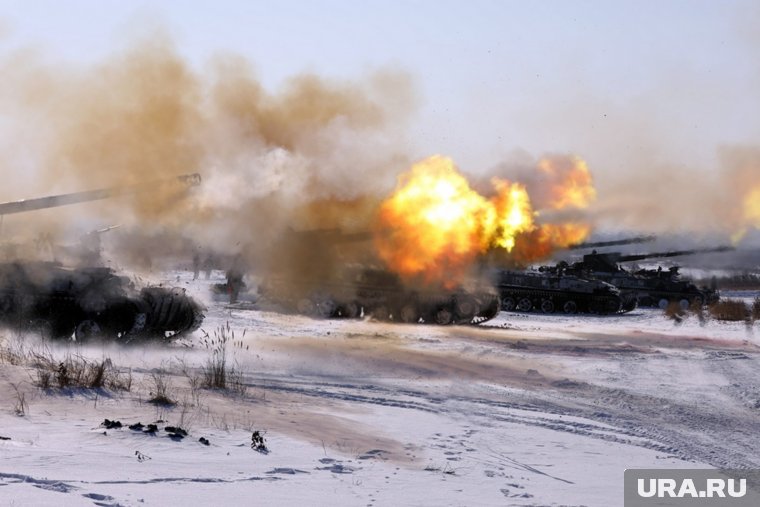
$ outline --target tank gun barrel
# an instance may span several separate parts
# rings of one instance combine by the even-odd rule
[[[197,172],[178,176],[173,178],[159,180],[127,186],[114,187],[49,196],[38,198],[20,200],[0,203],[0,216],[56,207],[105,199],[111,197],[149,191],[159,185],[177,181],[189,187],[200,185],[201,177]]]
[[[99,229],[92,230],[87,233],[89,235],[99,235],[121,227],[121,224],[116,224],[118,225],[114,225]]]
[[[616,258],[617,262],[624,262],[635,261],[653,258],[663,258],[710,253],[733,251],[736,249],[731,246],[719,246],[719,247],[700,249],[660,252],[656,252],[645,254],[639,254],[621,255]]]
[[[573,250],[590,248],[594,248],[623,245],[643,243],[655,241],[657,239],[655,235],[647,235],[643,236],[639,236],[617,240],[593,242],[586,242],[574,244],[569,246],[568,249]]]

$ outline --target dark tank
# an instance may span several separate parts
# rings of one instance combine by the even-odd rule
[[[407,283],[393,272],[370,261],[351,262],[361,255],[346,252],[372,240],[372,234],[364,231],[347,233],[334,228],[286,233],[278,250],[281,265],[274,267],[259,286],[259,295],[287,311],[323,318],[347,318],[370,317],[383,321],[438,324],[477,324],[491,319],[498,315],[500,308],[498,292],[490,285],[473,280],[449,286]],[[297,252],[296,258],[286,259],[287,255]]]
[[[111,268],[95,267],[70,269],[53,262],[14,262],[0,264],[0,322],[14,329],[39,332],[48,337],[65,339],[72,338],[79,341],[95,338],[127,342],[140,339],[170,339],[197,329],[204,319],[203,308],[181,289],[150,286],[139,289],[126,277],[117,275]]]
[[[689,280],[681,278],[678,267],[631,270],[621,267],[620,263],[644,260],[674,257],[707,253],[731,251],[731,247],[722,246],[714,248],[660,252],[644,254],[623,254],[619,252],[598,253],[594,252],[584,255],[582,260],[565,266],[565,272],[578,276],[597,279],[611,284],[623,291],[629,291],[635,294],[640,306],[659,306],[663,308],[672,302],[676,302],[684,308],[694,304],[699,305],[717,302],[720,296],[715,288],[697,286]]]
[[[409,323],[425,323],[442,325],[455,324],[478,324],[494,318],[498,314],[500,307],[498,293],[489,286],[461,285],[454,288],[434,287],[408,287],[395,273],[382,269],[361,267],[347,269],[338,277],[328,280],[320,280],[277,276],[268,278],[259,289],[260,295],[283,306],[291,311],[310,316],[326,318],[356,318],[364,316],[386,321]]]
[[[566,265],[561,264],[553,268],[542,268],[538,271],[499,270],[494,273],[494,282],[500,294],[502,311],[540,311],[544,313],[552,313],[557,312],[569,314],[580,313],[603,314],[614,314],[634,310],[637,302],[635,295],[628,291],[623,291],[608,283],[594,279],[587,279],[565,272]]]
[[[204,318],[204,309],[181,289],[158,286],[136,287],[127,277],[119,275],[110,268],[93,265],[68,268],[59,263],[15,259],[0,263],[0,324],[22,331],[36,331],[53,338],[84,340],[98,338],[127,342],[139,339],[153,339],[166,340],[198,329]],[[172,179],[131,186],[72,193],[27,200],[0,203],[0,216],[96,200],[150,190],[159,184],[197,185],[200,181],[200,175],[192,174]]]

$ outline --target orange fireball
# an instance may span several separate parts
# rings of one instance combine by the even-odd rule
[[[732,235],[731,240],[735,244],[740,242],[751,228],[760,228],[760,184],[750,189],[744,196],[742,203],[742,218],[741,227]]]
[[[745,219],[751,225],[755,227],[760,227],[760,186],[756,186],[750,190],[744,198],[743,207],[743,211]]]
[[[591,231],[590,225],[579,223],[563,223],[561,224],[542,224],[534,230],[520,236],[515,248],[512,252],[512,260],[519,264],[528,264],[548,257],[557,249],[566,247],[583,242],[589,235]]]
[[[381,204],[378,217],[376,244],[379,255],[392,269],[408,279],[414,279],[426,284],[453,285],[462,278],[477,256],[495,245],[511,250],[514,246],[516,234],[533,229],[533,214],[525,187],[500,180],[494,180],[498,195],[490,200],[473,190],[466,179],[457,170],[452,160],[441,156],[433,156],[418,163],[400,177],[395,193]]]
[[[494,194],[488,198],[475,191],[449,158],[435,155],[416,164],[406,173],[400,176],[395,192],[381,204],[378,214],[375,242],[380,257],[389,267],[410,282],[451,286],[461,281],[478,257],[492,249],[510,253],[513,262],[526,263],[548,257],[555,249],[581,242],[590,234],[590,226],[582,223],[535,224],[536,217],[526,185],[497,178],[492,179]],[[541,160],[538,169],[549,197],[546,206],[558,210],[568,207],[583,208],[596,196],[585,162],[576,157],[556,158]]]
[[[548,186],[549,196],[548,206],[556,210],[572,207],[577,208],[585,208],[596,198],[596,191],[593,185],[592,178],[585,161],[578,157],[572,156],[568,157],[560,157],[544,158],[539,161],[538,168]]]

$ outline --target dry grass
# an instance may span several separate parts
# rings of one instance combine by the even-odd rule
[[[237,340],[235,336],[235,331],[231,329],[229,323],[216,329],[211,336],[205,331],[201,342],[211,355],[202,369],[202,387],[209,389],[229,390],[243,396],[247,390],[243,380],[243,375],[236,360],[229,356],[229,348],[236,348],[242,350],[244,346],[242,339],[247,331],[244,330],[241,339]]]
[[[742,301],[729,299],[723,299],[709,306],[709,312],[712,317],[718,320],[727,321],[747,321],[750,317],[750,311],[746,304]]]
[[[10,383],[16,394],[16,401],[14,407],[14,413],[17,415],[22,417],[25,416],[28,411],[28,405],[25,398],[25,393],[19,389],[19,388],[16,384]]]
[[[67,353],[63,358],[57,357],[46,344],[35,343],[27,344],[20,335],[9,341],[6,336],[0,347],[0,361],[16,366],[30,367],[33,371],[34,383],[38,388],[49,389],[57,388],[62,389],[72,388],[103,389],[130,391],[132,386],[132,376],[131,369],[122,371],[114,367],[110,358],[99,360],[88,359],[78,354]]]
[[[100,361],[91,361],[79,355],[68,355],[62,360],[58,360],[50,354],[43,354],[33,353],[29,361],[36,372],[36,385],[44,389],[57,388],[64,389],[69,388],[104,389],[130,391],[132,386],[132,377],[131,370],[121,371],[113,367],[111,360],[107,358]]]
[[[675,301],[671,301],[665,309],[665,315],[669,318],[680,324],[687,315],[687,310],[682,308],[679,302]]]
[[[171,382],[164,371],[160,370],[155,372],[151,373],[150,377],[151,385],[149,402],[156,405],[171,406],[177,404],[170,394]]]

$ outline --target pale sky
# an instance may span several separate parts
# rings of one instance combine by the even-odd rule
[[[37,47],[51,61],[93,63],[128,45],[153,25],[170,33],[178,52],[199,68],[219,50],[245,55],[267,87],[276,88],[286,77],[308,71],[330,78],[357,78],[377,68],[400,68],[412,75],[420,100],[407,131],[419,157],[435,153],[451,156],[460,166],[474,171],[491,167],[518,150],[536,157],[548,152],[573,152],[586,159],[595,174],[637,170],[639,165],[666,163],[710,171],[717,165],[716,151],[721,145],[756,144],[760,135],[760,42],[755,28],[760,25],[760,4],[752,1],[354,1],[180,1],[132,2],[95,0],[41,1],[0,1],[0,54],[22,47]]]

